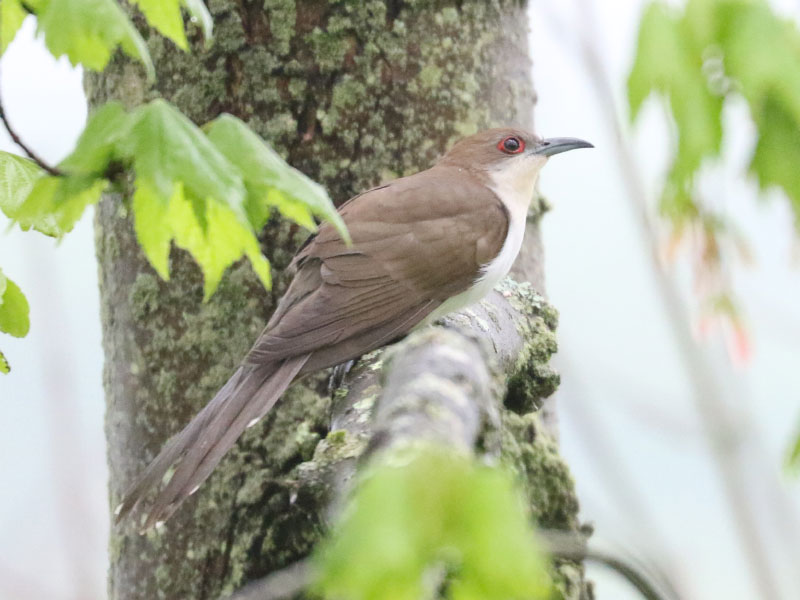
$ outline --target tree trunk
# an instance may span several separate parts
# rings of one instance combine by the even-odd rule
[[[156,33],[147,37],[159,78],[150,88],[139,66],[118,56],[103,74],[87,74],[86,87],[92,106],[114,98],[132,106],[163,95],[197,123],[207,122],[225,110],[245,120],[293,164],[327,187],[337,203],[379,182],[428,167],[453,140],[488,126],[515,124],[530,128],[534,97],[530,80],[525,3],[518,0],[209,0],[216,30],[212,44],[204,49],[197,27],[189,26],[194,52],[185,55]],[[262,247],[274,268],[274,289],[267,294],[244,262],[231,269],[210,302],[202,303],[202,282],[198,269],[182,251],[172,251],[170,282],[160,281],[139,250],[125,205],[118,197],[106,197],[96,212],[96,239],[100,273],[111,506],[171,435],[183,427],[223,383],[259,333],[288,282],[283,270],[306,233],[278,217],[265,228]],[[341,436],[331,428],[332,400],[326,389],[326,373],[293,386],[270,415],[244,436],[202,487],[159,531],[142,536],[111,530],[109,595],[113,600],[215,598],[306,556],[324,531],[326,496],[310,477],[318,457]],[[575,530],[577,505],[568,472],[536,423],[537,417],[503,410],[498,430],[503,451],[519,472],[539,519],[551,527]],[[566,596],[575,598],[583,586],[580,567],[563,563],[557,576]],[[526,247],[526,273],[536,273],[533,283],[541,290],[540,250],[537,244]],[[544,374],[552,343],[533,360]],[[510,388],[530,391],[530,384],[512,380]]]

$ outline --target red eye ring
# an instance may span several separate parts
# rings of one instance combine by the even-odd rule
[[[497,144],[497,149],[507,154],[518,154],[524,151],[525,147],[525,144],[523,140],[516,136],[507,136]]]

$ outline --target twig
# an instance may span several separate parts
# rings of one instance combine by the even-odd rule
[[[553,530],[539,530],[539,536],[547,551],[555,558],[569,559],[580,562],[584,560],[597,563],[609,568],[616,572],[629,582],[646,600],[656,600],[679,599],[679,595],[669,581],[665,579],[660,587],[667,589],[665,593],[660,592],[652,580],[645,572],[645,568],[636,565],[619,557],[587,547],[587,537],[570,533]]]
[[[279,571],[274,572],[263,578],[253,581],[229,596],[223,596],[228,600],[280,600],[293,597],[308,587],[313,577],[312,570],[309,559],[303,559]]]
[[[679,597],[671,589],[668,596],[662,594],[650,580],[643,569],[621,558],[588,548],[584,536],[555,531],[540,531],[540,535],[548,551],[553,557],[579,561],[587,560],[601,564],[615,571],[631,584],[646,600],[665,600]],[[309,559],[303,559],[265,577],[254,581],[225,598],[229,600],[281,600],[293,597],[308,587],[313,579],[314,575]]]
[[[64,175],[61,171],[55,167],[51,166],[40,157],[24,143],[12,127],[7,117],[1,99],[0,102],[0,118],[13,141],[24,151],[27,156],[43,169],[52,175],[57,176]]]

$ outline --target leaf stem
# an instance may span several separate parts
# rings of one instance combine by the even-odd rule
[[[50,174],[55,176],[59,176],[63,175],[63,172],[47,163],[41,158],[23,142],[19,136],[12,127],[8,120],[1,99],[0,101],[0,118],[13,141],[25,152],[25,154],[39,166]]]

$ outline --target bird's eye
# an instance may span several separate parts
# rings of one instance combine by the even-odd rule
[[[524,149],[525,145],[523,140],[515,136],[509,136],[498,142],[498,149],[507,154],[520,154]]]

